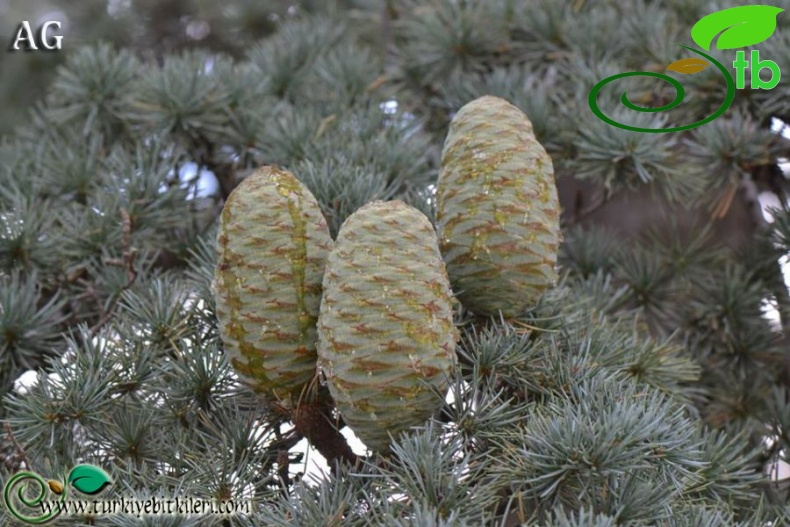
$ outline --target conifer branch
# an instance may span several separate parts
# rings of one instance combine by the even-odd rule
[[[318,400],[314,401],[302,401],[293,412],[293,422],[298,433],[304,437],[324,456],[331,467],[336,460],[345,462],[354,467],[359,460],[358,456],[352,451],[346,439],[334,424],[332,416],[332,408],[326,401]]]

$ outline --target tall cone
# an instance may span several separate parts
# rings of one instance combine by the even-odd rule
[[[325,375],[329,389],[344,420],[367,446],[378,451],[387,451],[390,441],[389,434],[395,436],[413,426],[423,424],[441,405],[442,399],[437,393],[446,391],[446,379],[455,364],[455,345],[457,333],[453,323],[452,295],[433,226],[422,213],[400,201],[371,203],[358,210],[343,223],[327,263],[318,328],[319,367]]]
[[[284,398],[293,395],[298,396],[316,374],[316,329],[325,261],[332,244],[326,222],[315,198],[290,172],[266,166],[247,177],[230,195],[222,212],[217,244],[219,256],[213,284],[220,334],[235,369],[255,390]]]
[[[481,315],[516,316],[533,305],[544,291],[555,283],[557,278],[555,268],[561,236],[559,222],[560,210],[551,159],[534,135],[530,121],[519,109],[501,98],[485,96],[464,105],[452,120],[442,153],[441,171],[437,187],[437,221],[440,234],[440,246],[454,290],[464,306]]]

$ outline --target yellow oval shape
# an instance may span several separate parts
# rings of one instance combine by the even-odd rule
[[[693,74],[703,70],[709,66],[708,62],[699,58],[684,58],[686,59],[681,59],[670,64],[667,68],[668,71],[674,71],[681,74]]]
[[[64,489],[63,485],[59,482],[54,480],[48,480],[47,482],[50,489],[53,493],[58,494],[62,494]]]

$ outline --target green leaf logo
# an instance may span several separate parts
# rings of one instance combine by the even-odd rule
[[[716,43],[717,49],[732,49],[757,44],[769,38],[775,30],[777,25],[776,18],[785,9],[764,5],[748,5],[721,10],[708,15],[699,20],[693,27],[691,31],[691,36],[695,43],[702,48],[709,51],[715,37],[721,32],[721,35]]]
[[[90,465],[85,464],[78,465],[70,471],[67,482],[83,494],[94,495],[102,491],[105,487],[111,483],[111,478],[103,469]]]

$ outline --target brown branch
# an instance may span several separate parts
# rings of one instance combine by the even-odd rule
[[[282,449],[277,452],[278,477],[279,476],[283,490],[283,494],[287,497],[287,491],[291,484],[291,479],[289,474],[290,466],[289,454],[288,450]]]
[[[297,432],[308,440],[326,459],[328,464],[332,466],[335,460],[345,461],[353,465],[357,463],[358,457],[349,446],[347,440],[334,425],[331,413],[332,407],[327,401],[319,400],[315,401],[302,401],[293,412],[292,418]]]
[[[120,212],[122,219],[122,257],[119,259],[109,259],[105,260],[105,264],[123,267],[127,270],[127,281],[122,287],[119,294],[102,315],[97,323],[89,329],[90,333],[94,334],[104,326],[112,316],[117,305],[120,294],[132,286],[138,275],[135,265],[135,261],[138,253],[136,249],[132,247],[132,220],[130,215],[125,208],[121,208]]]
[[[388,66],[389,51],[393,44],[393,20],[397,18],[398,14],[392,0],[386,0],[382,6],[381,21],[381,39],[383,63],[385,67]]]
[[[577,190],[575,195],[574,204],[574,215],[570,222],[570,225],[576,225],[581,223],[591,215],[609,203],[608,196],[605,195],[585,207],[583,204],[583,191]]]
[[[214,175],[218,183],[223,201],[227,199],[228,197],[238,184],[235,171],[232,165],[225,163],[206,162],[205,165]]]
[[[215,152],[216,148],[215,144],[203,137],[199,137],[194,140],[191,150],[195,153],[199,166],[198,172],[204,167],[213,173],[217,181],[223,202],[225,202],[238,183],[236,171],[234,164],[226,162],[221,162],[216,159]]]
[[[25,465],[25,468],[30,469],[32,465],[29,460],[25,451],[16,439],[14,435],[9,422],[4,422],[4,428],[6,432],[7,437],[17,454],[18,459]]]

